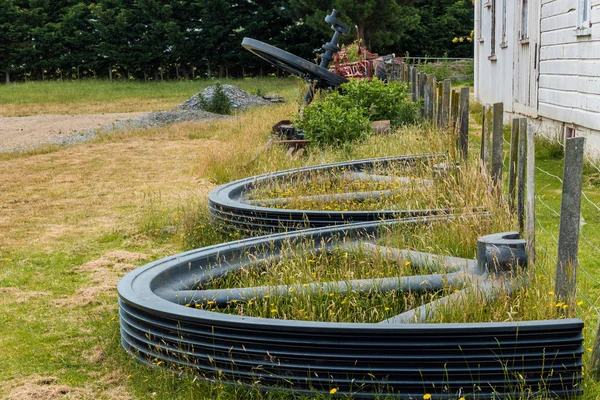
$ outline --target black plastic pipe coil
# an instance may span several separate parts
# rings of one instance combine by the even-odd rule
[[[273,207],[267,207],[246,203],[243,198],[255,185],[269,180],[275,181],[301,174],[309,174],[314,172],[338,170],[342,168],[346,171],[359,172],[376,165],[396,164],[409,166],[414,165],[418,162],[431,162],[445,159],[445,155],[441,153],[410,155],[360,160],[320,165],[276,172],[242,179],[222,185],[209,193],[209,210],[215,226],[227,232],[241,232],[245,234],[260,234],[342,224],[355,223],[450,213],[450,209],[395,210],[359,211],[331,211],[288,209],[280,209]]]
[[[221,244],[168,257],[143,266],[125,276],[118,284],[122,345],[142,362],[179,371],[193,372],[211,380],[223,380],[240,385],[257,385],[266,390],[276,388],[302,393],[329,392],[334,388],[337,394],[351,394],[356,398],[375,398],[379,395],[391,394],[400,399],[423,398],[424,393],[431,393],[434,399],[456,399],[460,397],[482,399],[522,398],[523,393],[542,392],[552,397],[568,397],[581,394],[583,322],[577,319],[497,323],[407,324],[332,323],[267,319],[238,316],[190,308],[172,301],[174,291],[195,287],[227,272],[231,272],[260,260],[280,257],[290,240],[312,241],[315,251],[338,246],[342,237],[345,242],[372,237],[383,227],[399,224],[414,224],[448,217],[426,217],[375,223],[367,223],[285,233]]]

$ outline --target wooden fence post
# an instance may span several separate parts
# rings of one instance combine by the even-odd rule
[[[405,64],[402,60],[399,65],[399,80],[400,82],[404,82],[404,66]]]
[[[435,118],[436,96],[437,85],[436,78],[432,73],[430,76],[431,78],[429,83],[430,101],[428,111],[428,116],[429,120],[435,123],[436,119]]]
[[[460,147],[463,157],[465,161],[467,160],[468,150],[468,139],[469,117],[469,99],[470,91],[468,87],[462,87],[460,93]]]
[[[501,192],[501,184],[502,180],[503,158],[503,103],[495,103],[493,106],[493,117],[492,140],[492,148],[491,161],[492,167],[491,172],[494,185],[498,187]]]
[[[442,114],[443,102],[443,82],[438,82],[437,87],[437,98],[436,119],[436,123],[438,127],[442,127],[442,118],[443,112]]]
[[[585,138],[580,137],[566,139],[565,149],[560,220],[559,231],[558,256],[556,270],[556,282],[555,291],[558,301],[567,304],[567,315],[572,316],[575,308],[576,280],[576,274],[578,262],[578,246],[580,219],[584,148]]]
[[[414,103],[418,100],[418,94],[419,96],[418,89],[418,73],[417,69],[414,65],[411,70],[411,75],[412,93],[412,97]]]
[[[446,78],[443,82],[442,105],[442,111],[441,122],[440,126],[444,128],[448,128],[449,124],[450,97],[451,89],[451,80]]]
[[[453,89],[451,93],[451,121],[450,125],[452,132],[456,132],[459,114],[459,104],[460,98],[459,91],[454,89]]]
[[[536,260],[535,251],[535,139],[535,128],[533,124],[529,124],[527,132],[527,175],[526,179],[527,189],[527,199],[526,206],[527,210],[526,215],[526,234],[528,258],[529,265],[534,264]]]
[[[418,76],[419,84],[419,99],[421,103],[420,112],[421,110],[421,116],[424,117],[425,115],[425,100],[426,92],[425,94],[426,82],[426,74],[423,72],[419,72]]]
[[[517,215],[519,231],[523,236],[525,234],[524,225],[525,203],[525,169],[526,147],[526,140],[527,118],[519,118],[519,136],[518,155],[517,178],[518,187],[517,192]]]
[[[518,153],[519,133],[519,119],[515,118],[512,121],[511,131],[510,148],[509,168],[508,189],[508,204],[510,212],[514,214],[515,208],[516,184],[516,173]]]
[[[425,80],[426,78],[424,93],[423,107],[423,111],[425,119],[430,119],[429,109],[431,101],[431,93],[430,89],[431,79],[430,75],[426,75]]]
[[[490,138],[492,126],[492,107],[487,103],[484,107],[483,112],[482,134],[481,143],[481,160],[482,166],[484,170],[488,170],[490,161]]]

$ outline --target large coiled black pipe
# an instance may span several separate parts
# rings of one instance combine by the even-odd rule
[[[252,265],[263,260],[275,260],[284,256],[290,241],[312,243],[312,251],[322,251],[372,239],[382,227],[427,222],[442,217],[428,217],[378,223],[367,223],[291,232],[221,244],[168,257],[146,265],[126,275],[118,285],[123,346],[145,364],[164,366],[176,371],[192,372],[211,380],[222,380],[241,385],[258,385],[266,390],[275,388],[302,393],[329,392],[336,388],[336,394],[351,394],[356,398],[372,398],[389,393],[400,399],[422,398],[425,393],[433,394],[433,399],[456,399],[460,397],[482,399],[521,398],[521,393],[542,392],[552,397],[570,397],[581,393],[583,322],[577,319],[499,323],[408,324],[390,320],[378,324],[362,323],[334,323],[265,319],[225,314],[186,307],[179,302],[178,293],[207,285],[214,278]],[[512,252],[503,248],[523,249],[523,242],[503,234],[499,241],[508,240],[507,245],[483,241],[476,269],[484,282],[494,287],[506,264],[496,262],[499,253],[495,249]]]
[[[283,171],[246,178],[225,184],[215,189],[209,193],[209,209],[215,225],[224,231],[256,235],[268,233],[294,230],[315,227],[322,227],[340,224],[356,223],[401,218],[452,213],[450,209],[387,210],[365,211],[335,211],[291,209],[283,209],[259,205],[256,201],[247,199],[247,194],[256,186],[267,181],[277,182],[295,176],[308,176],[312,173],[339,170],[343,168],[346,172],[361,172],[374,166],[397,165],[402,165],[408,168],[418,163],[431,163],[444,160],[446,155],[440,153],[429,154],[409,155],[368,159],[337,163],[327,164]]]

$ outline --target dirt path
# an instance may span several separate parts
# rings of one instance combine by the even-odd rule
[[[61,137],[89,129],[94,129],[113,124],[113,123],[137,118],[147,113],[134,112],[136,113],[117,113],[95,114],[67,115],[39,115],[23,117],[0,117],[0,152],[7,151],[32,148],[41,145],[51,143]]]

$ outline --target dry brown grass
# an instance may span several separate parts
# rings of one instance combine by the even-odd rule
[[[174,207],[186,196],[203,196],[215,186],[202,176],[210,165],[228,163],[241,148],[250,158],[256,148],[260,148],[272,123],[289,115],[290,105],[269,109],[269,118],[265,119],[265,111],[253,111],[236,119],[215,122],[209,125],[201,123],[186,123],[164,128],[123,133],[103,140],[62,149],[53,153],[19,157],[0,162],[0,229],[0,247],[13,248],[28,245],[48,249],[60,242],[83,236],[96,236],[112,230],[133,231],[148,196],[159,196],[165,207]],[[208,129],[210,138],[194,139]]]
[[[178,104],[178,102],[168,99],[140,99],[132,98],[117,100],[109,103],[105,102],[94,102],[54,103],[18,104],[4,104],[0,106],[0,115],[6,117],[14,117],[45,114],[88,114],[111,113],[136,112],[149,112],[167,110]]]

